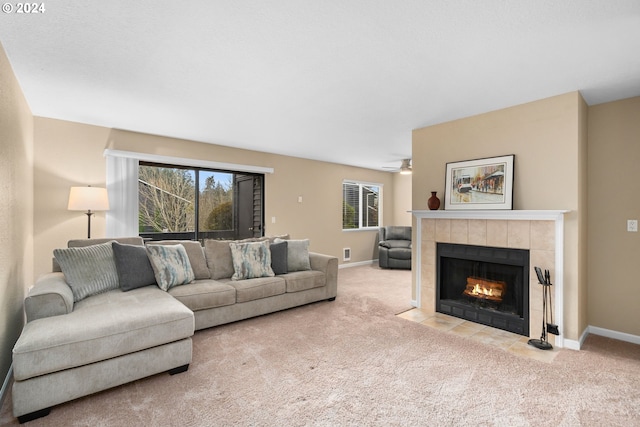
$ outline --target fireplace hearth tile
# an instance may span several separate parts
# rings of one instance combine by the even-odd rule
[[[528,249],[530,246],[530,221],[508,220],[508,248]]]
[[[436,313],[435,308],[436,291],[435,288],[424,288],[423,291],[421,305],[421,310],[427,313],[434,314]]]
[[[436,329],[446,331],[450,331],[464,322],[464,320],[455,317],[439,315],[439,314],[428,318],[422,322],[420,322],[421,324],[432,327]]]
[[[422,219],[422,225],[421,223],[422,231],[422,240],[425,241],[431,240],[435,240],[436,232],[436,219]]]
[[[515,334],[492,328],[486,328],[469,337],[472,338],[471,339],[500,348],[506,350],[520,339],[520,335]]]
[[[427,327],[433,328],[460,337],[472,339],[476,341],[508,352],[514,355],[531,359],[547,363],[551,363],[560,350],[554,347],[552,350],[541,350],[533,347],[527,344],[529,338],[520,335],[472,322],[467,321],[440,313],[435,313],[431,314],[421,309],[416,308],[399,314],[396,316],[406,320],[415,322]]]
[[[487,246],[498,247],[507,247],[508,245],[507,221],[502,220],[487,221]]]
[[[484,325],[472,322],[464,321],[459,325],[453,328],[451,331],[452,332],[459,336],[469,337],[481,331],[490,328]]]
[[[468,244],[469,227],[468,220],[451,220],[450,239],[451,243]]]
[[[451,236],[451,220],[447,219],[441,219],[436,222],[435,232],[435,236],[436,236],[435,240],[439,242],[450,242]]]
[[[420,309],[412,309],[399,314],[397,316],[404,319],[413,321],[418,323],[422,322],[428,318],[434,315],[426,312],[425,312]]]
[[[472,245],[483,246],[487,246],[487,221],[480,219],[470,219],[468,222],[468,244]]]
[[[531,221],[531,250],[538,250],[555,252],[555,223],[550,221]]]

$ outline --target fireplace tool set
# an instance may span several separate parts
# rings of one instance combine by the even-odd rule
[[[543,286],[543,308],[542,331],[540,339],[529,339],[528,344],[543,350],[549,350],[554,347],[547,341],[547,333],[555,335],[560,335],[560,333],[557,325],[553,323],[553,314],[550,288],[552,284],[550,280],[550,274],[549,270],[545,270],[544,275],[539,267],[534,267],[540,284]]]

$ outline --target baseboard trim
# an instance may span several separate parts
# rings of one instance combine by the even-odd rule
[[[593,334],[610,338],[635,344],[640,344],[640,336],[630,334],[593,326],[588,326],[588,333],[593,333]]]
[[[7,374],[5,378],[1,389],[0,390],[0,406],[1,408],[3,404],[9,387],[12,379],[13,373],[13,364],[11,364]]]
[[[593,326],[587,326],[577,341],[565,339],[562,347],[573,350],[580,350],[589,334],[593,334],[622,341],[640,345],[640,336],[630,334]]]
[[[352,262],[344,263],[339,265],[339,269],[346,268],[356,267],[358,266],[371,265],[375,263],[379,260],[368,260],[370,261],[365,261],[350,263]]]

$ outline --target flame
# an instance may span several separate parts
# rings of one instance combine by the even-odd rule
[[[476,283],[473,288],[474,289],[470,292],[474,295],[480,295],[496,297],[501,297],[502,293],[500,289],[487,288],[477,283]]]

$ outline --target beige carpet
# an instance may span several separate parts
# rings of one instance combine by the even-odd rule
[[[371,265],[340,270],[338,296],[335,302],[323,302],[199,332],[194,337],[194,360],[188,372],[174,376],[162,374],[55,407],[49,416],[26,424],[32,426],[236,426],[610,426],[640,426],[640,346],[594,336],[589,337],[582,352],[562,350],[552,363],[538,362],[511,354],[490,346],[398,318],[394,314],[409,307],[411,275],[405,271],[383,271]],[[0,414],[1,425],[17,425],[10,413],[11,399],[8,395]]]

